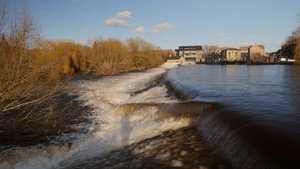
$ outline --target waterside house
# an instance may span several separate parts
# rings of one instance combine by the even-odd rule
[[[248,50],[247,61],[258,62],[266,62],[267,60],[268,59],[264,50],[265,50],[264,45],[258,45],[255,43],[254,45],[250,45],[248,46]]]
[[[202,55],[202,46],[179,46],[179,49],[176,49],[175,52],[176,57],[177,57],[181,58],[178,60],[181,61],[183,63],[197,63],[204,62],[205,60],[205,59]]]
[[[258,62],[268,62],[271,60],[270,59],[266,54],[264,50],[264,45],[258,45],[255,43],[254,45],[242,46],[241,45],[240,49],[234,48],[219,48],[215,50],[215,51],[204,56],[202,52],[202,46],[179,46],[179,48],[175,50],[175,57],[173,56],[168,58],[166,62],[175,63],[210,63],[231,62],[242,62],[242,63],[247,61],[247,63]]]
[[[268,61],[268,58],[264,50],[264,46],[262,45],[258,45],[255,43],[254,45],[242,46],[241,45],[240,49],[234,48],[220,48],[216,50],[216,51],[212,53],[207,55],[207,58],[206,63],[212,63],[228,61],[229,62],[243,62],[248,61],[249,63],[254,62],[264,62]],[[218,57],[219,54],[219,59]]]
[[[167,58],[167,62],[170,63],[182,63],[182,59],[183,61],[182,57],[176,56],[171,56]]]
[[[241,53],[239,49],[233,48],[228,48],[223,50],[222,49],[221,56],[221,60],[224,61],[234,62],[235,61],[241,61]]]
[[[269,53],[269,60],[270,62],[274,62],[279,58],[281,57],[281,51],[283,50],[280,49],[275,52]]]

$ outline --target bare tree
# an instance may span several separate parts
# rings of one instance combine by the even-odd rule
[[[295,54],[294,58],[296,59],[297,64],[300,64],[300,25],[295,32],[295,34],[297,37],[297,44],[294,50],[294,54]],[[300,13],[299,16],[300,18]]]
[[[20,12],[16,11],[16,9],[15,9],[13,17],[10,19],[8,27],[9,29],[10,35],[9,33],[10,44],[16,48],[32,49],[34,46],[34,42],[39,39],[40,39],[40,27],[34,22],[34,18],[30,10],[26,5],[25,2],[22,7],[22,11]]]
[[[206,45],[204,46],[203,47],[203,53],[205,54],[209,54],[217,50],[218,48],[218,47],[214,45],[208,46],[210,45]]]
[[[0,0],[0,35],[3,33],[4,27],[6,23],[7,19],[7,2],[4,0]]]
[[[59,79],[59,76],[54,76],[55,70],[50,62],[46,65],[41,65],[37,64],[39,61],[44,59],[40,56],[37,49],[33,49],[35,41],[39,39],[40,35],[39,27],[34,22],[33,16],[24,2],[24,4],[21,12],[15,11],[13,16],[7,20],[8,28],[5,33],[7,37],[6,39],[3,35],[0,46],[1,49],[0,58],[0,113],[17,110],[13,112],[24,113],[20,117],[23,119],[28,119],[39,116],[43,114],[38,107],[42,105],[45,106],[46,101],[54,97],[61,88],[64,81]],[[5,3],[4,1],[1,1],[1,5]],[[0,6],[4,9],[5,5]],[[5,11],[5,17],[7,14]]]

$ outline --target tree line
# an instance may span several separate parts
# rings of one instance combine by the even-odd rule
[[[29,119],[37,119],[51,111],[50,100],[54,98],[74,73],[79,72],[86,73],[91,71],[98,75],[112,75],[131,70],[150,68],[162,64],[168,56],[156,46],[140,38],[130,38],[125,42],[112,38],[106,39],[98,38],[92,46],[84,46],[71,41],[59,40],[49,40],[41,38],[41,28],[34,22],[34,18],[28,7],[24,3],[20,11],[11,12],[7,10],[7,1],[0,0],[0,98],[0,113],[15,111],[16,112],[22,114],[20,120]]]
[[[300,26],[294,30],[291,35],[288,36],[282,46],[281,53],[282,56],[287,56],[289,58],[294,58],[296,60],[296,64],[300,64]]]

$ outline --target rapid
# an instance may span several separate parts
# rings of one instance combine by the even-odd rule
[[[91,108],[91,112],[83,117],[88,120],[72,127],[86,132],[63,133],[54,138],[49,138],[53,144],[47,145],[40,144],[27,147],[15,147],[4,149],[0,153],[0,168],[161,168],[298,168],[300,159],[300,111],[299,107],[300,95],[300,68],[282,65],[270,66],[237,66],[203,65],[180,66],[166,63],[159,68],[154,68],[141,72],[134,72],[94,79],[79,79],[71,81],[67,86],[70,96],[78,96],[76,100]]]

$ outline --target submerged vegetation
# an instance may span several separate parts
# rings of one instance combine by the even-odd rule
[[[84,46],[70,41],[42,39],[40,35],[41,30],[35,22],[30,10],[23,4],[22,10],[13,12],[7,11],[7,1],[0,0],[0,5],[0,100],[0,113],[11,112],[15,112],[18,116],[18,120],[38,119],[43,118],[53,111],[53,100],[61,90],[63,86],[70,78],[76,72],[86,73],[92,71],[99,75],[113,75],[121,72],[139,69],[143,69],[159,65],[163,63],[165,57],[158,47],[140,38],[129,39],[125,42],[115,39],[99,39],[95,41],[93,46]]]

